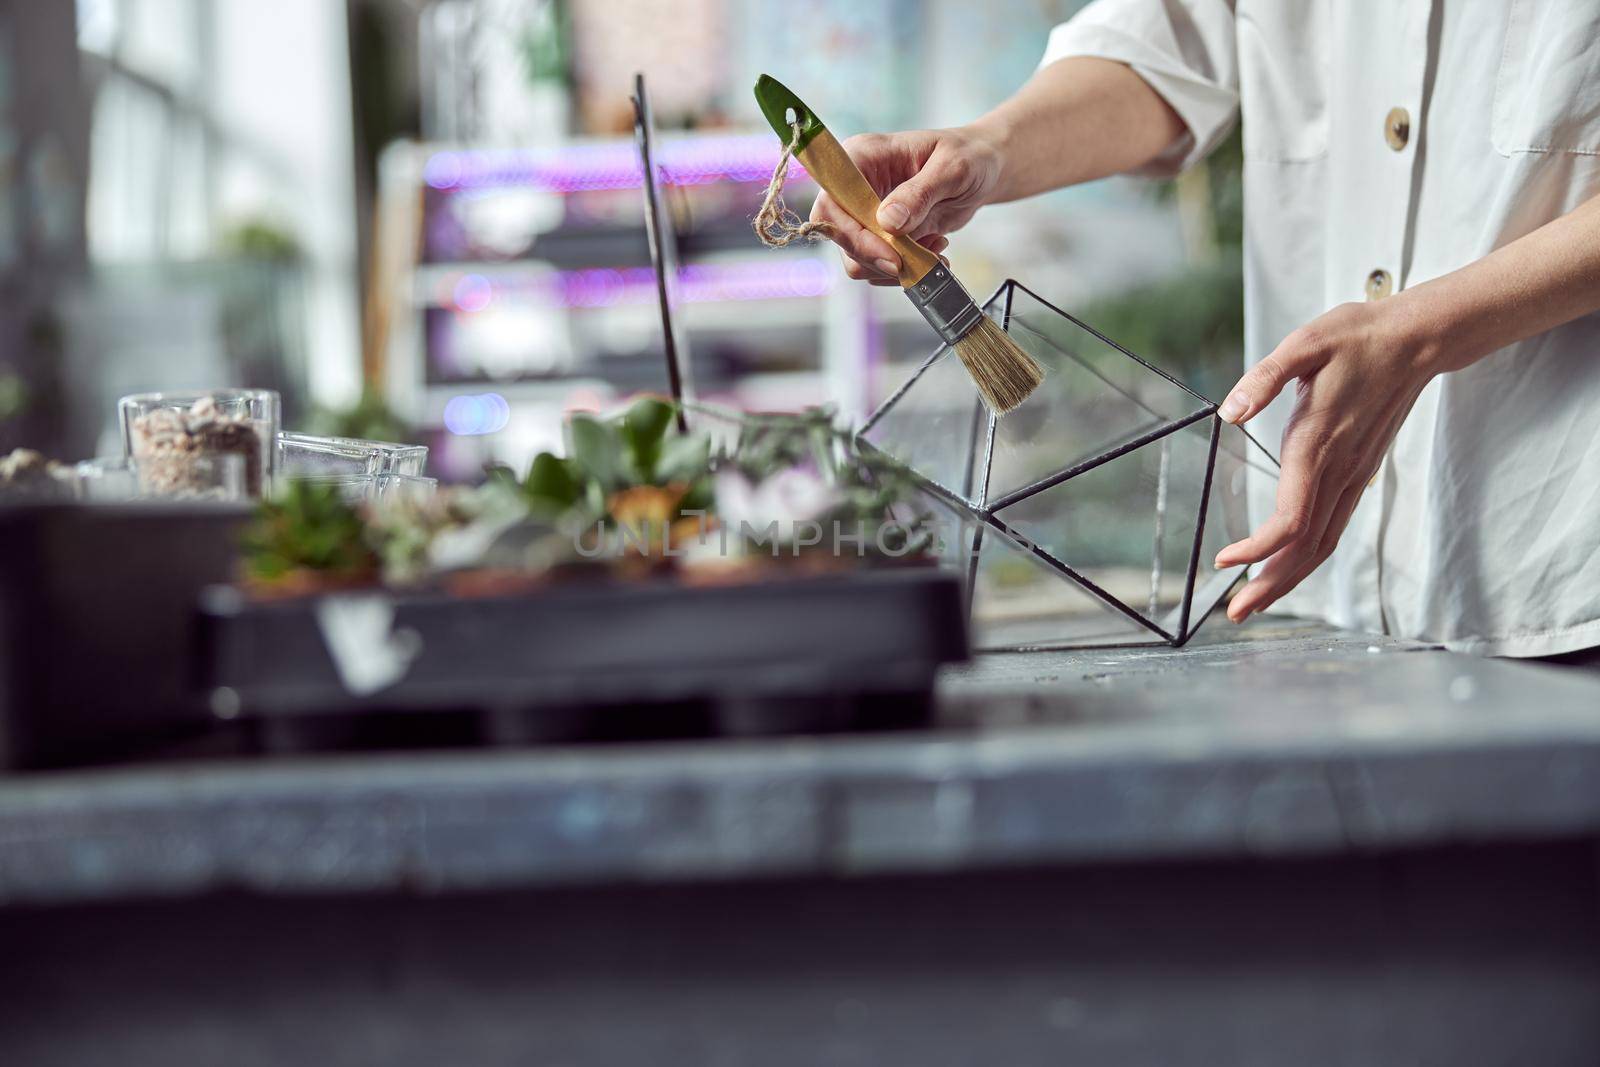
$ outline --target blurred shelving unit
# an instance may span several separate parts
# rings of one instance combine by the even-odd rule
[[[631,393],[666,389],[661,330],[643,219],[640,168],[626,88],[638,70],[649,78],[668,202],[680,248],[680,314],[698,397],[748,409],[792,409],[826,402],[857,424],[937,346],[926,326],[896,290],[847,283],[830,248],[808,245],[768,251],[751,234],[750,222],[781,148],[769,131],[757,127],[748,87],[761,70],[782,71],[843,133],[955,124],[980,114],[1026,78],[1052,25],[1078,7],[1080,0],[1009,1],[977,11],[951,0],[819,0],[796,25],[780,0],[630,0],[604,5],[558,0],[433,0],[417,16],[421,133],[379,156],[367,273],[363,377],[426,436],[443,475],[472,478],[486,458],[520,465],[537,449],[559,445],[564,411],[617,405]],[[981,297],[1016,276],[1068,309],[1171,271],[1182,246],[1170,208],[1120,187],[1083,190],[989,209],[962,232],[951,257],[957,273]],[[794,167],[787,200],[804,215],[815,191]]]
[[[639,158],[631,139],[573,141],[546,150],[492,150],[405,143],[392,146],[381,161],[373,281],[369,295],[368,380],[381,381],[388,402],[434,443],[444,476],[470,477],[490,458],[516,465],[559,441],[561,417],[567,410],[610,406],[633,393],[666,390],[659,309],[643,223]],[[867,410],[873,398],[871,367],[883,325],[859,286],[847,285],[832,253],[814,244],[773,251],[758,244],[749,224],[780,148],[770,134],[700,133],[663,137],[662,162],[682,259],[676,282],[698,398],[748,409],[787,410],[831,402],[849,419]],[[815,189],[796,167],[788,196],[796,210],[806,211]]]

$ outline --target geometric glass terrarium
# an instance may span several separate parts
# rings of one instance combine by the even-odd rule
[[[1045,368],[1045,379],[1032,396],[1000,418],[983,403],[954,350],[943,346],[867,420],[857,438],[907,468],[923,487],[942,534],[941,557],[965,580],[976,645],[984,650],[1183,644],[1225,599],[1246,568],[1212,569],[1215,552],[1250,533],[1251,496],[1269,509],[1279,469],[1276,459],[1244,430],[1221,421],[1215,404],[1010,279],[984,305],[987,314]]]

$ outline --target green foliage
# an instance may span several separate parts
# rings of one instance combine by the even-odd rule
[[[623,471],[633,484],[649,484],[654,481],[658,462],[668,429],[672,423],[675,412],[674,405],[658,398],[646,397],[638,400],[625,412],[617,427]]]
[[[585,498],[585,488],[581,473],[574,461],[541,452],[534,460],[521,488],[535,514],[554,517],[577,506]]]
[[[569,57],[571,33],[570,18],[566,0],[546,0],[542,5],[536,5],[530,24],[522,33],[517,43],[522,58],[525,74],[530,85],[549,83],[559,85],[569,84],[571,77]]]
[[[835,429],[833,408],[821,407],[794,414],[747,416],[742,421],[739,438],[735,448],[722,458],[732,463],[754,483],[783,469],[809,464],[825,475],[832,475],[838,466],[841,454],[854,454],[855,448],[852,438]]]
[[[19,415],[29,406],[29,390],[27,384],[21,376],[14,373],[2,373],[0,377],[0,421],[12,419]]]
[[[827,489],[819,494],[827,513],[808,517],[838,521],[861,531],[866,545],[880,544],[898,556],[931,548],[935,532],[914,505],[921,495],[910,473],[833,426],[832,411],[815,410],[796,415],[740,417],[738,441],[714,453],[709,434],[677,432],[672,404],[646,397],[615,418],[580,415],[569,422],[570,456],[540,453],[522,478],[505,466],[490,469],[486,486],[445,492],[430,500],[359,509],[344,501],[336,486],[306,481],[291,482],[280,497],[262,505],[244,540],[246,567],[251,578],[267,584],[303,571],[357,582],[382,575],[386,581],[405,585],[451,569],[482,567],[539,570],[575,563],[571,538],[603,520],[631,526],[643,522],[668,526],[691,513],[714,513],[717,470],[733,468],[753,483],[795,469],[813,474]]]
[[[507,467],[490,468],[489,479],[519,490],[534,516],[548,520],[566,518],[584,526],[606,516],[608,499],[619,491],[638,486],[688,485],[683,508],[696,509],[709,502],[710,439],[702,433],[675,433],[676,405],[657,397],[641,397],[619,417],[603,418],[587,414],[571,415],[567,425],[568,457],[539,453],[521,480]]]
[[[249,576],[264,582],[276,581],[295,571],[310,571],[336,578],[358,579],[376,575],[379,557],[369,542],[363,516],[343,498],[337,486],[293,480],[277,498],[263,502],[242,538],[244,558]]]
[[[1236,377],[1242,368],[1239,359],[1243,343],[1243,296],[1242,265],[1237,250],[1210,267],[1193,268],[1181,274],[1095,302],[1084,310],[1083,320],[1131,350],[1190,377],[1198,388],[1213,371],[1222,370]]]
[[[221,245],[230,254],[237,258],[276,263],[294,263],[302,260],[302,251],[298,241],[292,232],[271,221],[257,219],[240,223],[224,234]]]
[[[878,543],[878,530],[883,529],[882,545],[902,556],[932,549],[937,532],[927,511],[918,506],[923,494],[911,472],[882,453],[861,447],[854,435],[837,429],[833,409],[824,406],[795,414],[744,416],[737,444],[719,457],[719,462],[733,465],[753,483],[794,467],[812,469],[837,494],[839,502],[824,519],[864,533],[870,545]]]
[[[655,461],[653,483],[660,484],[679,482],[692,483],[706,473],[710,464],[711,444],[709,438],[702,434],[673,435],[663,441]]]
[[[568,419],[567,430],[570,457],[585,479],[596,484],[606,493],[623,486],[623,447],[619,431],[614,422],[605,422],[588,414],[575,414]]]
[[[366,390],[354,406],[341,409],[322,408],[313,413],[308,429],[313,434],[399,443],[414,443],[412,430],[376,391]]]

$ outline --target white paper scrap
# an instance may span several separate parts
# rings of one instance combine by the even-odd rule
[[[374,594],[323,597],[318,603],[316,613],[319,627],[344,687],[354,696],[366,696],[392,685],[404,677],[420,649],[415,632],[394,633],[393,628],[395,609],[388,597]]]

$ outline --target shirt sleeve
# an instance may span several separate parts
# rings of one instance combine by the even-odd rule
[[[1068,57],[1081,56],[1101,58],[1126,63],[1160,94],[1185,122],[1188,131],[1140,172],[1149,176],[1170,177],[1207,156],[1230,133],[1238,113],[1238,75],[1233,0],[1096,0],[1051,33],[1041,68]]]

